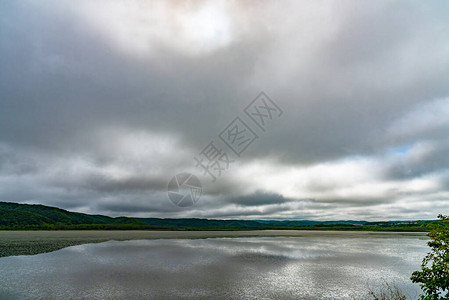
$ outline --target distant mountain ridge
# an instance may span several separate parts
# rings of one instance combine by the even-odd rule
[[[23,225],[62,224],[70,225],[85,224],[128,224],[176,227],[213,228],[221,227],[238,228],[244,227],[251,228],[256,228],[269,226],[286,227],[303,226],[321,224],[344,224],[346,225],[363,224],[367,221],[319,221],[301,220],[295,221],[287,220],[283,221],[261,220],[223,220],[211,219],[189,218],[170,219],[156,218],[143,218],[121,217],[114,218],[102,215],[91,215],[82,213],[72,212],[63,209],[37,204],[22,204],[10,202],[0,202],[0,225],[6,226]]]
[[[270,227],[286,227],[305,226],[321,224],[326,225],[333,225],[337,224],[348,225],[365,224],[367,221],[329,221],[291,220],[278,221],[274,220],[228,220],[206,219],[193,218],[171,219],[149,218],[137,218],[149,225],[156,225],[180,227],[188,227],[193,226],[199,228],[206,228],[223,227],[236,228],[245,227],[249,228]]]
[[[378,222],[356,221],[351,220],[333,221],[289,220],[228,220],[189,218],[170,219],[156,218],[112,217],[101,215],[91,215],[82,213],[72,212],[59,208],[36,204],[22,204],[10,202],[0,202],[0,229],[24,229],[28,228],[45,229],[149,229],[202,230],[209,229],[213,230],[220,229],[265,229],[312,228],[358,229],[367,225],[371,228],[377,227],[412,226],[417,227],[432,221],[398,221]]]
[[[58,208],[36,204],[21,204],[9,202],[0,202],[0,225],[7,226],[41,225],[46,224],[62,224],[69,225],[92,224],[139,224],[144,225],[144,223],[134,218],[120,217],[114,218],[101,215],[92,215],[74,212],[72,212]]]

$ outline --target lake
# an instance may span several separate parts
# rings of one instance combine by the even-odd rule
[[[385,282],[396,285],[411,298],[416,298],[420,291],[419,286],[411,283],[409,279],[412,272],[419,269],[421,261],[427,250],[427,237],[420,233],[340,232],[320,231],[285,231],[192,232],[174,232],[130,231],[110,232],[106,231],[36,232],[0,232],[0,244],[9,252],[0,259],[0,299],[72,299],[76,298],[97,299],[257,299],[366,299],[369,289],[375,290]],[[52,252],[31,255],[5,256],[27,253],[47,252],[59,248],[63,248]]]

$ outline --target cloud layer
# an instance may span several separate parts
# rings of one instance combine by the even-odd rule
[[[262,1],[257,4],[241,1],[190,2],[166,1],[45,1],[37,3],[32,1],[0,2],[0,200],[44,204],[90,213],[160,217],[188,217],[278,219],[428,219],[449,210],[449,55],[449,5],[441,1],[416,2],[396,1],[357,2],[298,1],[282,2]],[[258,139],[239,157],[228,151],[234,163],[213,183],[195,164],[194,157],[212,140],[225,150],[217,135],[237,116],[244,118],[243,108],[262,90],[285,111],[265,132],[254,126]],[[191,208],[178,208],[168,200],[166,190],[170,178],[179,172],[192,172],[200,178],[204,188],[200,201]]]

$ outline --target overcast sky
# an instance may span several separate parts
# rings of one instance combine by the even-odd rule
[[[344,219],[375,220],[435,219],[438,213],[449,213],[449,3],[445,1],[104,1],[76,0],[12,1],[0,0],[0,201],[43,204],[86,213],[98,213],[113,216],[339,220]],[[167,197],[167,184],[175,174],[190,172],[199,178],[203,188],[200,200],[191,207],[177,207]],[[257,138],[237,157],[218,136],[236,116],[252,129]],[[233,161],[214,181],[194,160],[211,141]],[[274,112],[264,131],[244,113],[244,109],[262,90],[284,113]]]

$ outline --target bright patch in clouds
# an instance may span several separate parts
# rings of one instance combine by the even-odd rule
[[[173,48],[183,53],[197,55],[213,51],[229,45],[232,40],[232,24],[231,15],[232,3],[227,1],[195,1],[187,2],[165,1],[102,1],[84,1],[76,5],[82,18],[86,19],[92,26],[123,51],[131,55],[137,55],[144,56],[151,55],[161,47],[168,47]]]

